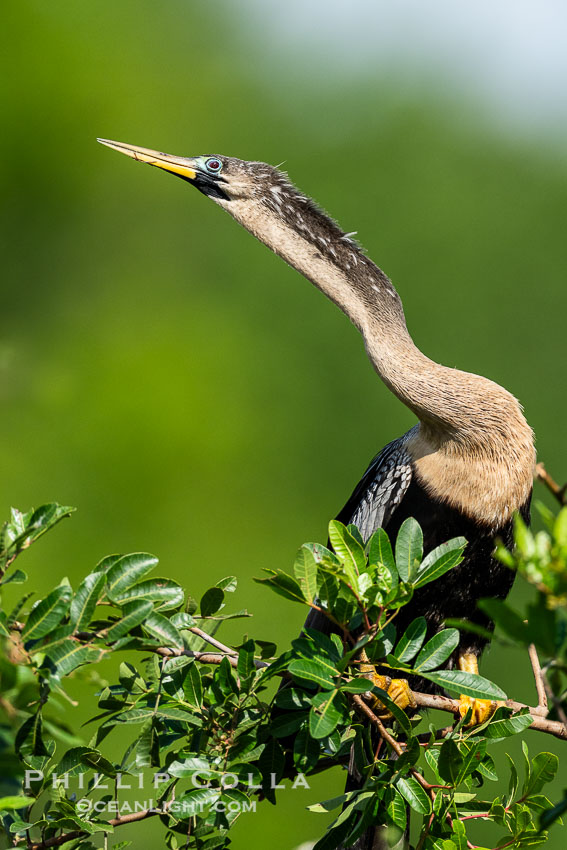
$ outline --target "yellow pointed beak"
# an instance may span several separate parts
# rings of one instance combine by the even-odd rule
[[[196,177],[195,160],[190,158],[180,157],[153,150],[138,146],[130,145],[115,141],[98,138],[97,141],[138,161],[152,165],[180,176],[191,180]]]

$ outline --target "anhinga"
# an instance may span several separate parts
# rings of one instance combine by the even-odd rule
[[[217,155],[190,158],[173,156],[148,149],[101,139],[102,143],[133,158],[178,175],[215,201],[256,237],[319,288],[347,315],[363,336],[369,358],[385,385],[416,414],[419,423],[384,448],[373,460],[337,519],[358,526],[365,540],[381,525],[394,538],[404,518],[415,517],[423,528],[426,551],[455,536],[463,535],[468,542],[462,563],[444,576],[441,589],[436,582],[419,589],[396,621],[402,630],[416,615],[424,615],[432,631],[438,629],[447,617],[466,618],[490,629],[490,622],[475,606],[480,597],[505,597],[511,586],[514,574],[492,557],[495,536],[511,543],[513,513],[529,514],[535,456],[532,432],[516,399],[502,387],[481,376],[446,367],[429,359],[415,346],[407,330],[401,299],[386,275],[361,250],[359,246],[309,198],[301,194],[280,171],[270,165]],[[462,633],[457,659],[460,669],[477,672],[477,659],[486,640],[472,633]],[[473,717],[479,720],[490,710],[479,700],[473,707]],[[328,621],[310,617],[309,624],[325,630]]]

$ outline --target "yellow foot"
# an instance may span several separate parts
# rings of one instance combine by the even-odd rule
[[[372,681],[375,686],[386,692],[397,706],[402,709],[406,709],[407,707],[416,708],[417,703],[406,679],[392,679],[389,677],[373,673],[372,677]],[[383,709],[385,708],[378,698],[374,697],[375,704]]]
[[[465,717],[470,708],[471,716],[467,725],[473,726],[482,724],[492,716],[499,704],[495,701],[473,698],[465,695],[461,695],[459,701],[459,712],[461,717]],[[462,653],[458,659],[458,667],[461,671],[477,674],[479,673],[478,664],[478,656],[473,653]]]
[[[360,656],[362,663],[360,666],[360,672],[368,678],[372,683],[375,686],[386,692],[396,705],[403,710],[408,707],[417,708],[417,703],[406,679],[393,679],[387,676],[378,674],[374,666],[369,661],[366,653],[362,650]],[[377,697],[372,696],[373,705],[379,709],[381,716],[390,716],[390,714]]]
[[[459,704],[458,708],[460,716],[464,718],[470,708],[472,713],[467,724],[471,726],[480,725],[490,718],[498,706],[497,702],[489,700],[473,698],[462,694],[459,699]]]

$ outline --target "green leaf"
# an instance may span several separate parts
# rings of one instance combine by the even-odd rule
[[[467,542],[464,537],[457,537],[442,544],[434,549],[425,557],[420,566],[417,573],[417,579],[415,583],[416,588],[420,587],[435,580],[463,561],[463,552]]]
[[[363,547],[350,533],[342,523],[336,520],[332,520],[329,524],[329,538],[334,549],[341,561],[349,582],[353,588],[357,588],[357,576],[366,569],[366,560]]]
[[[307,717],[307,713],[303,712],[293,711],[294,712],[280,714],[274,718],[270,725],[270,731],[273,736],[277,738],[288,737],[295,734],[304,723]]]
[[[459,633],[456,629],[445,629],[435,634],[421,650],[413,666],[416,671],[420,672],[435,669],[444,663],[458,646],[460,638]]]
[[[410,662],[419,651],[425,638],[427,630],[427,622],[424,617],[418,617],[412,621],[399,641],[393,653],[396,659],[404,663]]]
[[[498,776],[496,772],[494,761],[491,756],[487,753],[482,759],[477,768],[478,772],[484,777],[491,781],[498,781]]]
[[[403,798],[395,786],[391,786],[386,788],[383,798],[383,802],[385,806],[388,817],[393,824],[402,830],[406,830],[407,818],[407,808]]]
[[[277,706],[288,711],[293,710],[301,710],[310,708],[310,700],[308,694],[301,689],[292,687],[287,684],[277,692],[274,702]]]
[[[372,687],[371,691],[388,710],[399,724],[404,733],[408,736],[412,734],[412,728],[410,720],[405,713],[391,698],[385,691],[377,687]]]
[[[215,587],[218,587],[226,593],[234,593],[234,592],[238,586],[238,579],[234,576],[226,576],[215,584]]]
[[[156,710],[154,709],[156,715],[164,720],[177,720],[181,723],[189,723],[193,726],[201,726],[201,720],[193,715],[193,713],[183,708],[177,708],[173,705],[164,705],[164,703],[160,703]]]
[[[67,585],[60,585],[33,608],[22,631],[22,637],[25,641],[37,639],[44,636],[54,629],[61,621],[67,612],[72,596],[72,589]]]
[[[0,797],[0,810],[5,811],[9,811],[18,810],[30,806],[35,802],[35,798],[20,796],[7,796],[3,797]]]
[[[309,602],[313,602],[317,595],[317,564],[312,550],[303,545],[299,550],[296,557],[294,565],[294,572],[305,598]]]
[[[324,814],[338,808],[339,806],[344,807],[344,804],[352,801],[353,797],[357,796],[358,791],[349,791],[335,797],[324,800],[307,806],[307,810],[312,811],[310,812]]]
[[[328,689],[334,687],[334,675],[338,676],[338,671],[334,670],[330,664],[324,664],[320,659],[307,659],[301,658],[292,661],[289,666],[289,673],[294,676],[301,679],[313,682],[323,688]]]
[[[138,600],[147,600],[156,603],[156,610],[163,611],[174,609],[183,604],[184,598],[184,591],[178,583],[172,580],[164,578],[153,578],[140,582],[115,596],[114,601],[118,604],[122,606],[126,603]]]
[[[8,627],[8,620],[5,612],[0,610],[0,635],[6,637],[10,637],[10,631]]]
[[[401,794],[413,810],[422,815],[427,815],[431,813],[431,799],[415,778],[411,777],[404,778],[400,777],[396,784],[396,788]]]
[[[151,708],[133,708],[120,713],[107,720],[103,725],[105,727],[117,725],[134,725],[145,722],[155,714],[156,715],[166,720],[172,720],[187,723],[196,726],[200,726],[202,721],[191,713],[185,710],[170,706],[160,704],[156,710]]]
[[[66,751],[57,765],[54,772],[57,776],[63,776],[67,774],[74,776],[78,774],[85,773],[91,766],[88,761],[82,761],[82,756],[88,752],[101,754],[91,747],[79,746],[70,748]]]
[[[535,552],[534,536],[520,515],[516,514],[514,518],[514,539],[517,548],[523,556],[527,558],[532,557]]]
[[[399,574],[402,581],[406,582],[413,581],[419,564],[423,556],[423,534],[418,522],[412,517],[408,517],[402,524],[398,533],[395,548],[395,554],[396,566]]]
[[[42,719],[40,711],[36,711],[32,716],[25,720],[17,732],[15,742],[15,751],[20,757],[33,756],[49,756],[50,754],[44,743],[42,735]]]
[[[364,541],[360,531],[355,524],[349,523],[346,527],[348,532],[358,541],[360,545],[364,547]]]
[[[285,767],[285,757],[282,747],[276,739],[270,738],[266,744],[257,762],[257,766],[261,772],[264,780],[264,793],[268,799],[274,800],[275,796],[271,786],[281,778]]]
[[[523,710],[516,714],[509,716],[505,709],[498,709],[489,723],[483,731],[486,738],[493,739],[502,739],[520,733],[529,727],[534,720],[527,709]]]
[[[438,769],[438,763],[440,754],[440,750],[430,746],[424,747],[424,753],[425,761],[433,772],[436,780],[440,783],[443,783]],[[430,730],[433,734],[434,727],[430,724]]]
[[[176,801],[175,810],[175,816],[181,820],[186,820],[195,816],[202,818],[211,806],[218,801],[221,795],[220,790],[212,787],[207,788],[198,788],[190,791],[184,794]]]
[[[506,752],[506,756],[508,760],[508,764],[510,772],[510,776],[508,790],[508,799],[507,804],[510,805],[514,799],[518,786],[518,774],[515,763],[511,756]]]
[[[473,742],[465,741],[460,743],[460,750],[463,757],[463,762],[459,779],[460,782],[476,770],[485,754],[486,750],[486,741],[483,739]]]
[[[325,738],[331,734],[341,720],[344,714],[344,706],[340,693],[335,690],[330,692],[326,691],[316,694],[312,700],[312,706],[309,715],[309,731],[311,736],[316,739]]]
[[[173,624],[164,616],[153,611],[142,624],[142,628],[153,637],[160,641],[163,645],[181,649],[185,648],[182,636]]]
[[[289,575],[279,570],[275,571],[267,568],[263,570],[270,575],[266,578],[260,579],[254,577],[254,581],[260,584],[264,584],[268,586],[277,593],[287,599],[296,602],[305,603],[305,599],[299,583]]]
[[[80,759],[81,763],[90,768],[109,777],[114,778],[117,773],[116,769],[111,762],[104,758],[98,750],[86,747],[76,748],[81,750]]]
[[[28,577],[26,573],[20,569],[16,569],[15,571],[11,573],[0,581],[0,585],[4,586],[10,583],[17,584],[25,583]]]
[[[240,648],[238,656],[237,669],[237,674],[240,679],[241,687],[245,687],[254,676],[256,670],[254,656],[254,651],[255,645],[253,639],[248,639]]]
[[[17,554],[22,550],[27,548],[41,536],[56,525],[59,521],[73,513],[76,508],[65,506],[61,506],[56,503],[49,503],[33,509],[24,514],[15,508],[11,508],[11,520],[5,524],[2,530],[1,548],[6,547],[11,554]]]
[[[567,507],[563,507],[558,514],[555,521],[553,529],[553,534],[559,546],[567,548]]]
[[[444,670],[436,672],[422,672],[423,677],[453,693],[466,695],[475,698],[497,700],[506,700],[507,696],[499,687],[487,679],[479,675],[456,670]]]
[[[160,767],[160,740],[157,719],[152,716],[144,725],[141,729],[138,734],[136,750],[136,767]]]
[[[439,773],[443,780],[451,784],[456,784],[462,770],[463,764],[463,758],[456,743],[453,740],[449,739],[442,744],[438,761],[437,766]]]
[[[200,602],[200,609],[201,617],[206,617],[211,616],[221,609],[224,603],[224,593],[222,589],[218,587],[211,587],[202,595]]]
[[[56,671],[58,678],[65,677],[78,667],[84,664],[88,664],[98,662],[105,652],[104,649],[85,645],[69,639],[65,639],[51,648],[45,657],[56,667]]]
[[[368,560],[370,564],[376,564],[385,566],[392,576],[397,576],[397,571],[389,536],[383,528],[378,528],[372,535],[367,544]]]
[[[122,609],[124,617],[108,629],[106,640],[110,643],[117,640],[128,633],[137,626],[144,622],[153,610],[153,605],[151,601],[145,600],[141,600],[125,604]]]
[[[372,682],[368,679],[364,677],[360,677],[341,684],[340,689],[343,692],[359,694],[366,692],[372,689]]]
[[[238,687],[232,671],[232,667],[230,663],[229,658],[225,656],[215,670],[214,677],[224,695],[237,694],[238,692]]]
[[[125,662],[121,662],[119,669],[119,681],[123,689],[130,694],[134,694],[138,695],[144,693],[147,689],[145,681],[135,667],[129,663]]]
[[[343,649],[342,642],[338,636],[334,634],[328,636],[317,630],[309,627],[304,627],[303,635],[307,635],[310,640],[305,642],[304,637],[292,641],[292,647],[294,647],[295,651],[307,657],[312,657],[314,654],[324,661],[334,664],[340,661],[343,653]]]
[[[186,677],[183,683],[183,687],[186,700],[191,705],[197,708],[201,708],[203,698],[201,676],[197,663],[192,662],[188,668]]]
[[[294,739],[293,756],[295,768],[299,771],[304,772],[308,771],[316,765],[318,761],[321,749],[319,741],[314,739],[309,733],[308,725],[304,725],[298,732]]]
[[[170,619],[174,626],[180,630],[186,629],[190,629],[196,625],[195,620],[192,616],[185,612],[181,611],[174,614]]]
[[[456,850],[467,850],[468,846],[466,832],[464,823],[458,819],[454,819],[451,824],[452,828],[452,842],[456,848]]]
[[[158,560],[155,556],[145,553],[134,553],[122,556],[115,561],[108,571],[107,576],[107,596],[112,601],[118,601],[126,590],[134,585],[158,564]]]
[[[86,629],[90,623],[93,614],[104,587],[106,580],[106,574],[96,572],[87,576],[80,585],[71,603],[70,610],[70,621],[74,626],[76,631],[82,631]]]
[[[531,773],[528,783],[523,796],[529,796],[540,793],[544,785],[552,781],[556,774],[559,764],[558,758],[555,754],[548,752],[541,752],[532,760]]]
[[[107,574],[111,568],[116,564],[119,559],[124,556],[121,554],[113,554],[106,556],[99,561],[96,566],[94,572],[103,572]]]

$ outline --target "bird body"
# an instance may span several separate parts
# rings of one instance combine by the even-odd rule
[[[467,617],[487,626],[488,622],[474,607],[481,596],[505,596],[511,586],[511,574],[491,557],[496,536],[510,542],[514,512],[528,517],[535,459],[533,435],[517,400],[505,389],[486,378],[435,363],[417,348],[408,331],[400,297],[385,273],[367,257],[358,244],[309,198],[297,190],[283,173],[268,164],[221,156],[180,157],[122,143],[98,140],[135,159],[169,171],[196,186],[261,241],[314,284],[345,313],[362,334],[369,359],[383,382],[418,418],[418,425],[378,453],[337,518],[358,525],[365,540],[381,525],[394,537],[405,517],[414,516],[422,526],[426,551],[454,536],[464,536],[468,542],[463,562],[444,578],[442,595],[434,584],[421,588],[399,615],[400,622],[423,613],[432,629],[438,629],[446,617]],[[463,635],[459,651],[479,653],[484,640],[472,635]]]
[[[513,518],[492,523],[479,521],[478,517],[469,516],[459,508],[429,492],[416,472],[415,461],[408,449],[418,430],[417,426],[411,431],[386,446],[373,460],[337,518],[345,524],[354,523],[366,541],[379,526],[385,528],[391,539],[395,539],[404,520],[411,516],[419,522],[424,536],[424,551],[430,551],[451,538],[463,537],[468,541],[463,562],[444,576],[441,591],[437,583],[428,584],[416,590],[410,603],[399,610],[395,621],[398,635],[402,634],[416,616],[425,616],[430,634],[440,630],[447,619],[453,618],[469,620],[486,629],[491,629],[491,622],[486,615],[474,607],[477,600],[484,597],[504,598],[512,587],[514,573],[492,557],[496,536],[509,548],[513,541]],[[454,666],[460,656],[478,656],[486,642],[485,638],[473,632],[462,632],[458,648],[447,665]],[[324,614],[312,610],[306,624],[329,634],[330,624]],[[432,690],[432,684],[421,678],[412,680],[412,686],[420,690]],[[529,521],[529,495],[518,509],[525,521]]]

